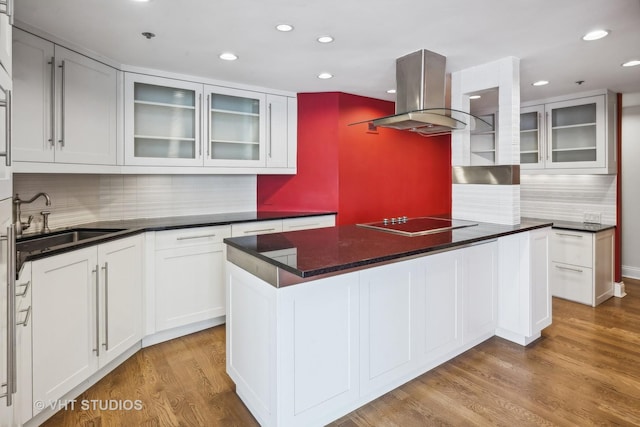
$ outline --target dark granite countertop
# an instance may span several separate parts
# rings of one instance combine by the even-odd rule
[[[553,220],[553,229],[560,229],[596,233],[602,231],[608,230],[617,227],[614,225],[608,224],[586,223],[577,222],[563,221]]]
[[[114,240],[148,231],[158,231],[209,226],[227,225],[237,223],[306,217],[311,216],[336,214],[336,212],[316,212],[296,211],[284,212],[242,212],[204,215],[133,219],[125,220],[92,222],[54,230],[49,234],[59,234],[71,230],[113,230],[113,232],[101,236],[61,245],[55,247],[27,252],[19,252],[17,259],[18,267],[16,271],[20,270],[21,265],[25,262],[95,245],[101,243]],[[43,237],[42,233],[24,235],[17,239],[17,243]]]
[[[410,237],[349,225],[255,236],[227,238],[223,241],[230,246],[302,278],[307,278],[400,259],[413,256],[462,246],[525,231],[551,226],[551,221],[539,220],[523,220],[519,225],[505,225],[486,223],[479,223],[475,226],[419,236]],[[291,256],[282,257],[283,253]]]

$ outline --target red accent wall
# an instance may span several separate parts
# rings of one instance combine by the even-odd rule
[[[294,176],[276,176],[264,175],[258,177],[257,199],[258,211],[317,210],[338,211],[337,224],[346,224],[378,220],[384,217],[447,214],[451,213],[451,159],[450,136],[443,136],[426,138],[410,132],[379,128],[370,132],[366,124],[347,126],[351,123],[392,114],[395,106],[391,102],[341,93],[326,93],[298,94],[298,173]]]

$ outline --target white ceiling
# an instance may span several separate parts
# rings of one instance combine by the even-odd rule
[[[16,0],[16,20],[109,58],[119,63],[296,92],[321,92],[338,91],[382,99],[394,100],[385,90],[395,86],[395,58],[423,48],[446,56],[448,73],[510,56],[521,59],[521,100],[525,101],[588,90],[606,88],[623,93],[640,92],[640,67],[621,67],[622,62],[640,58],[640,0],[486,0],[331,0],[319,1],[289,0],[153,0],[143,3],[125,0]],[[580,38],[588,31],[601,28],[612,30],[609,37],[587,43]],[[236,53],[240,58],[233,62],[222,61],[217,56],[226,50]],[[288,34],[273,29],[280,23],[291,23],[296,29]],[[326,33],[336,38],[332,44],[319,44],[315,38]],[[531,83],[542,78],[551,82],[545,87],[532,87]],[[327,71],[335,76],[329,80],[317,79],[317,74]],[[156,37],[149,41],[140,34],[145,31],[156,33]],[[584,80],[580,87],[574,82]]]

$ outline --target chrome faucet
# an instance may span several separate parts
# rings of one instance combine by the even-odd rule
[[[16,194],[13,201],[14,205],[14,216],[16,224],[16,235],[18,236],[22,235],[23,231],[29,228],[33,219],[33,215],[29,215],[27,222],[23,222],[21,218],[21,204],[28,204],[33,202],[40,197],[44,197],[46,202],[47,207],[51,205],[51,201],[50,197],[47,193],[41,192],[28,200],[22,200],[16,192]],[[43,228],[43,232],[46,230]],[[47,226],[48,229],[48,223]]]

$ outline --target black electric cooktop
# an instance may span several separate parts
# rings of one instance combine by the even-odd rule
[[[358,226],[407,236],[416,236],[447,231],[459,228],[474,226],[479,225],[469,221],[434,217],[417,217],[413,218],[401,217],[385,219],[383,221],[377,222],[358,224]]]

